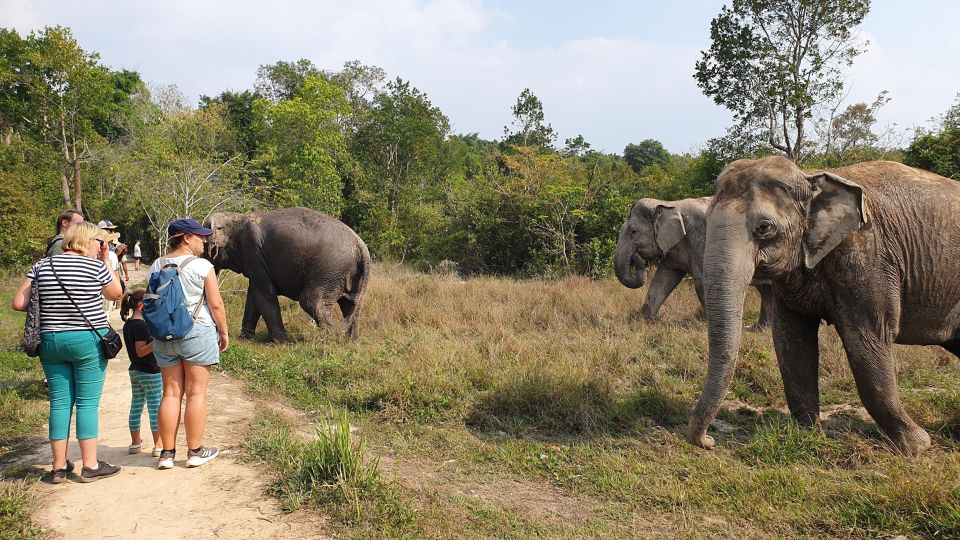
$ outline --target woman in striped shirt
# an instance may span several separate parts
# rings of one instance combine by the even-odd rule
[[[13,309],[26,311],[32,283],[37,283],[40,302],[40,358],[47,380],[50,400],[49,435],[53,456],[52,483],[64,482],[73,469],[73,464],[67,460],[67,446],[72,410],[76,406],[76,433],[83,461],[80,482],[89,482],[115,475],[121,468],[97,459],[98,410],[107,364],[99,339],[91,329],[91,324],[101,336],[109,330],[102,299],[115,300],[121,297],[120,279],[108,265],[108,242],[117,235],[85,222],[72,225],[64,234],[63,245],[64,253],[43,259],[32,267],[13,299]]]

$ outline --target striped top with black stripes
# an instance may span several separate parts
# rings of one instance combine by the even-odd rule
[[[91,329],[76,308],[78,307],[96,329],[108,328],[108,324],[103,304],[102,288],[114,280],[101,260],[79,255],[63,254],[46,258],[35,264],[26,277],[39,285],[40,313],[40,333]],[[56,272],[76,306],[70,300],[61,288],[50,267],[51,263],[55,266]]]

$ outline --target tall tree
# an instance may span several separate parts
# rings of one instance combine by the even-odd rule
[[[703,92],[718,104],[730,110],[741,126],[763,131],[770,146],[794,161],[801,157],[806,137],[805,128],[815,107],[838,101],[843,87],[842,72],[865,47],[855,30],[869,11],[870,0],[732,0],[711,23],[711,45],[696,64],[694,76]]]
[[[257,71],[257,78],[254,86],[257,93],[276,103],[286,99],[293,98],[304,84],[308,77],[317,77],[323,75],[310,60],[302,58],[293,62],[281,61],[267,65],[261,65]]]
[[[108,140],[95,128],[108,126],[112,108],[115,80],[107,68],[99,64],[99,55],[82,50],[69,30],[62,27],[49,27],[28,37],[29,50],[26,54],[27,61],[22,74],[24,83],[28,86],[31,115],[26,123],[36,138],[51,145],[61,158],[61,188],[65,206],[71,206],[71,185],[67,178],[72,179],[73,207],[82,212],[82,188],[81,173],[83,165],[95,159]]]
[[[504,142],[521,146],[527,146],[531,145],[546,148],[550,148],[557,137],[551,125],[545,122],[545,117],[542,104],[539,98],[531,92],[530,88],[525,88],[521,93],[516,103],[510,108],[514,118],[512,124],[515,131],[511,131],[509,126],[504,126]]]
[[[931,129],[918,129],[904,156],[905,163],[932,171],[949,178],[960,180],[960,93],[955,102],[939,120],[937,125]]]
[[[670,160],[670,154],[659,141],[652,139],[646,139],[637,144],[628,144],[624,150],[623,157],[635,172],[639,173],[645,167],[656,164],[665,169]]]

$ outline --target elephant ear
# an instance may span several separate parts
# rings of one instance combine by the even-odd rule
[[[823,172],[805,177],[810,184],[813,195],[809,208],[803,245],[806,268],[812,269],[850,234],[868,222],[868,212],[861,186],[842,177],[828,172]]]
[[[660,251],[665,254],[675,245],[682,240],[686,233],[685,226],[681,214],[675,207],[663,205],[658,205],[655,210],[654,227],[656,244]]]

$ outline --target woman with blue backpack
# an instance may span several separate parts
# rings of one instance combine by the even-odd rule
[[[206,393],[211,367],[219,362],[220,353],[226,350],[229,343],[225,309],[213,265],[202,257],[206,240],[213,231],[190,219],[179,219],[170,223],[167,230],[169,235],[167,255],[158,258],[151,266],[143,313],[153,340],[153,353],[162,372],[163,390],[158,419],[163,448],[158,464],[159,469],[173,468],[176,453],[175,442],[179,428],[181,404],[186,396],[186,403],[183,418],[188,449],[186,467],[198,467],[218,456],[219,450],[202,445],[206,419]]]

